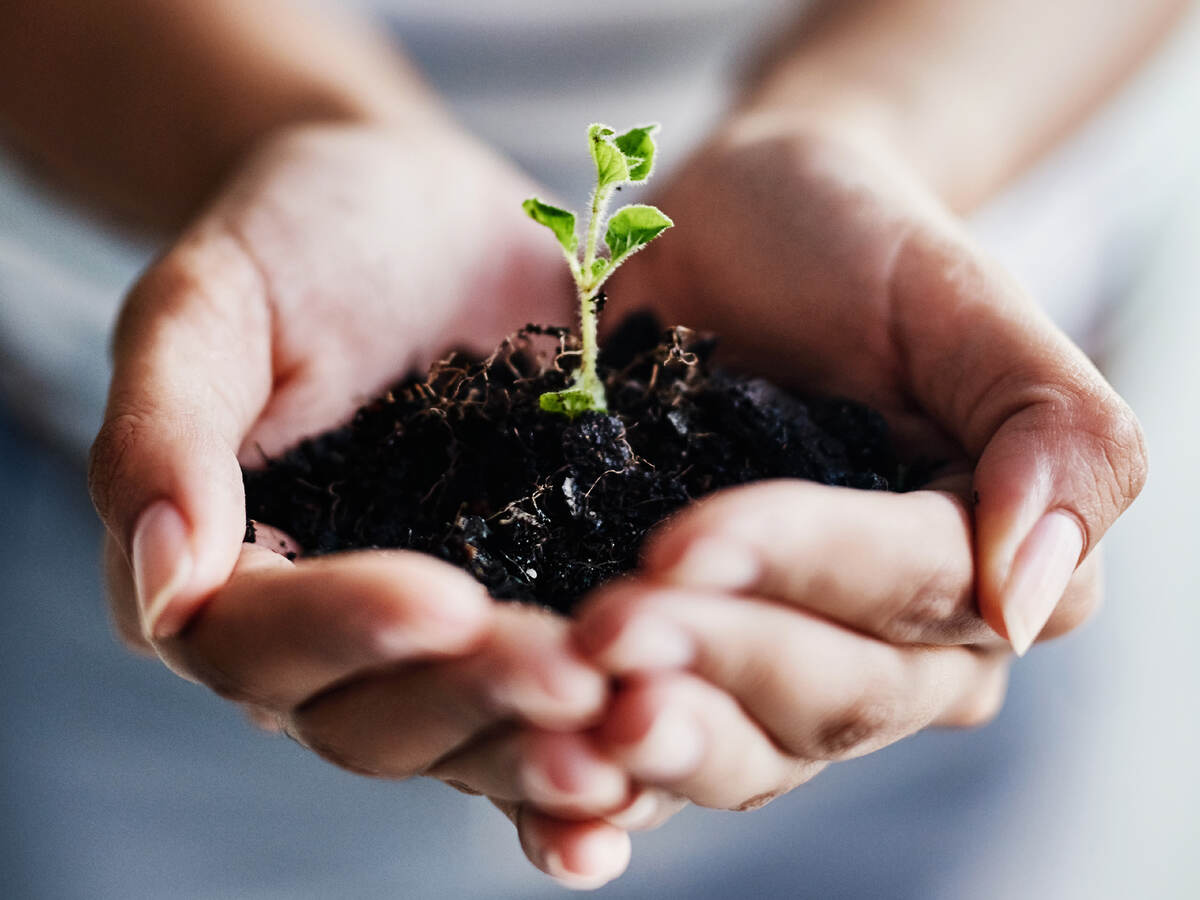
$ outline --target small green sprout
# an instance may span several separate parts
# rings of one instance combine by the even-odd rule
[[[612,194],[623,184],[647,180],[653,168],[656,146],[652,135],[658,125],[641,126],[619,135],[606,125],[594,124],[588,128],[589,145],[596,168],[596,186],[591,196],[590,213],[581,259],[575,213],[548,204],[535,197],[525,201],[523,207],[531,218],[550,229],[560,243],[576,284],[581,314],[581,361],[572,384],[564,390],[542,394],[538,401],[542,409],[574,417],[586,411],[607,412],[604,386],[597,373],[597,301],[602,285],[624,261],[672,225],[673,221],[653,206],[638,204],[623,206],[607,220],[603,241],[609,255],[599,257],[597,245]]]

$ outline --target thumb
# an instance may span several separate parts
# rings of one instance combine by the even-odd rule
[[[207,595],[226,581],[236,561],[245,528],[244,496],[237,452],[242,439],[266,403],[271,383],[270,316],[260,273],[236,239],[218,229],[201,227],[150,269],[134,287],[120,316],[114,338],[114,371],[104,423],[90,452],[89,483],[93,503],[132,570],[142,631],[155,640],[176,634]]]
[[[1143,435],[1133,414],[1086,357],[1005,274],[961,240],[912,234],[896,257],[892,286],[898,332],[907,356],[911,386],[920,404],[959,441],[974,462],[977,592],[981,614],[1021,655],[1030,647],[1057,605],[1078,565],[1140,492],[1146,478],[1147,464]]]

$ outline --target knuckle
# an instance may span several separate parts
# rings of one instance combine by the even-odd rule
[[[227,654],[218,649],[212,638],[196,634],[196,624],[180,635],[157,644],[156,650],[167,666],[181,676],[204,686],[223,699],[238,703],[274,708],[285,708],[286,704],[254,684],[253,679]]]
[[[802,755],[815,759],[840,759],[853,756],[876,744],[891,731],[893,717],[888,704],[873,700],[858,700],[819,720],[809,739],[809,744]]]
[[[805,666],[801,663],[783,661],[771,653],[753,653],[725,658],[718,648],[711,649],[701,646],[698,651],[700,662],[696,669],[710,674],[716,683],[737,685],[739,694],[746,696],[790,696],[795,692],[791,685],[807,683],[810,677]]]
[[[955,586],[949,573],[938,572],[904,598],[897,609],[880,625],[879,636],[890,643],[899,644],[917,643],[960,644],[978,642],[991,634],[991,629],[983,620],[973,601],[973,592]]]
[[[113,333],[113,345],[119,358],[123,348],[128,347],[144,334],[150,318],[159,319],[176,314],[181,307],[204,296],[203,281],[188,253],[178,250],[167,255],[147,270],[131,288],[117,318]]]
[[[470,796],[482,796],[482,791],[473,788],[464,782],[460,780],[452,778],[441,778],[442,782],[453,789],[463,794]]]
[[[1133,411],[1105,382],[1080,387],[1052,389],[1045,399],[1049,420],[1060,423],[1067,431],[1074,467],[1079,473],[1078,486],[1082,489],[1075,498],[1075,512],[1079,515],[1090,545],[1099,539],[1112,520],[1130,506],[1144,487],[1148,473],[1148,458],[1143,430]]]
[[[238,703],[250,703],[267,706],[276,702],[275,698],[268,696],[265,692],[257,691],[245,685],[209,660],[200,660],[190,654],[182,654],[186,659],[185,670],[217,695],[223,699]]]
[[[1099,418],[1092,430],[1105,466],[1111,476],[1112,488],[1112,502],[1115,509],[1121,511],[1130,505],[1144,487],[1148,473],[1148,458],[1143,430],[1133,412],[1123,400],[1114,394],[1109,403],[1104,405]]]
[[[784,777],[780,784],[764,792],[757,794],[729,808],[733,811],[741,812],[758,809],[796,788],[809,782],[825,769],[828,763],[824,761],[805,759],[794,759],[791,769]]]
[[[746,812],[760,809],[786,792],[784,788],[780,787],[756,795],[742,802],[735,806],[731,807],[731,811],[738,812]]]
[[[416,773],[413,772],[387,773],[359,758],[332,735],[315,733],[302,727],[298,728],[293,726],[284,730],[289,737],[324,760],[350,773],[373,778],[404,778]]]
[[[260,265],[238,237],[227,229],[209,229],[184,238],[173,250],[144,273],[126,297],[113,331],[113,352],[119,368],[123,359],[143,351],[165,335],[172,335],[177,328],[204,329],[215,334],[222,334],[232,341],[247,341],[249,336],[270,334],[271,323],[270,294]]]
[[[384,734],[377,731],[346,706],[348,687],[334,689],[299,706],[281,719],[283,731],[301,746],[336,766],[354,774],[377,778],[402,779],[419,774],[431,761],[427,759],[416,759],[412,753],[396,751]]]

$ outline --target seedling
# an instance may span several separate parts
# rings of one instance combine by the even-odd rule
[[[594,124],[588,127],[589,146],[596,168],[596,185],[591,195],[590,214],[580,258],[576,213],[547,204],[534,196],[522,204],[529,216],[550,229],[560,243],[576,285],[580,306],[580,363],[571,385],[564,390],[544,393],[538,398],[541,409],[573,418],[586,411],[607,412],[605,388],[597,372],[597,339],[598,299],[602,286],[621,264],[674,223],[656,207],[642,204],[625,205],[607,220],[603,240],[608,256],[597,255],[599,237],[613,193],[623,184],[646,181],[653,168],[656,146],[652,135],[658,125],[639,126],[619,135],[606,125]]]

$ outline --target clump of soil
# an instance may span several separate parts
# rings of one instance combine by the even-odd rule
[[[732,374],[708,365],[715,341],[680,327],[662,332],[651,316],[630,316],[607,342],[599,364],[608,392],[610,414],[587,413],[572,421],[538,408],[540,393],[566,388],[577,354],[566,330],[527,326],[485,360],[459,352],[359,409],[350,424],[304,442],[263,469],[245,472],[248,517],[290,532],[310,555],[366,547],[407,548],[431,553],[466,569],[497,598],[534,602],[566,613],[592,587],[636,566],[641,541],[652,528],[686,503],[721,488],[767,478],[792,477],[865,489],[906,490],[906,471],[893,453],[882,417],[857,403],[832,398],[798,398],[765,381]]]

